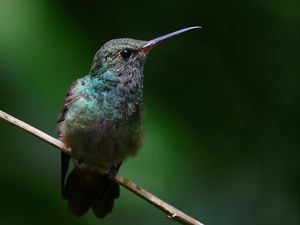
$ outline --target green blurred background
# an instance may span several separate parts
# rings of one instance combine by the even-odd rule
[[[144,100],[146,111],[144,121],[146,136],[143,148],[135,159],[128,159],[119,172],[158,196],[208,225],[264,225],[299,224],[299,32],[299,2],[295,0],[279,1],[262,0],[242,1],[235,0],[223,1],[94,1],[82,1],[0,0],[0,109],[13,115],[56,137],[56,118],[62,107],[65,94],[72,81],[88,73],[94,54],[101,45],[110,39],[124,37],[148,40],[163,34],[188,26],[201,25],[203,29],[187,33],[162,44],[149,55],[145,68]],[[0,120],[1,155],[0,172],[0,225],[31,224],[87,224],[173,224],[161,212],[126,190],[122,189],[121,197],[116,203],[113,213],[100,222],[90,213],[79,220],[69,214],[65,203],[60,196],[60,154],[56,149]]]

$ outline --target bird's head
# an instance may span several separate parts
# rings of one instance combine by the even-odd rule
[[[118,77],[127,77],[132,78],[138,76],[142,76],[142,72],[145,60],[149,51],[163,41],[169,38],[182,33],[194,29],[201,27],[188,27],[162,36],[149,41],[145,41],[126,38],[119,39],[115,39],[111,40],[106,43],[99,49],[94,58],[90,73],[93,76],[102,74],[108,71]]]
[[[102,46],[95,55],[91,70],[91,75],[100,75],[104,72],[108,71],[114,74],[119,77],[122,76],[128,76],[138,70],[142,70],[146,57],[148,52],[142,50],[144,45],[148,42],[144,41],[126,38],[120,39],[114,39],[109,41]]]

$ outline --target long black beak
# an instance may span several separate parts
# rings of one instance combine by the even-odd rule
[[[193,26],[195,27],[190,27],[186,28],[170,33],[167,34],[157,38],[151,40],[146,43],[140,50],[145,52],[148,51],[158,44],[164,41],[165,40],[180,34],[191,30],[196,29],[203,28],[199,26]]]

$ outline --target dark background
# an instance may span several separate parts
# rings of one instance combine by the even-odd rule
[[[203,29],[190,32],[168,41],[152,51],[145,66],[144,103],[146,110],[144,121],[146,132],[145,143],[138,156],[124,163],[120,173],[136,182],[158,196],[208,225],[264,225],[299,224],[299,2],[295,0],[279,1],[262,0],[242,1],[235,0],[223,1],[92,1],[78,1],[0,0],[0,109],[7,112],[56,137],[56,118],[62,107],[65,94],[72,81],[88,73],[94,54],[101,45],[110,39],[124,37],[147,40],[187,26],[202,25]],[[0,225],[21,224],[141,224],[145,225],[160,224],[173,224],[158,210],[126,190],[122,189],[121,197],[116,203],[113,213],[101,222],[90,213],[79,220],[69,214],[65,202],[60,198],[59,179],[60,154],[57,150],[34,137],[0,120],[1,155],[0,172]]]

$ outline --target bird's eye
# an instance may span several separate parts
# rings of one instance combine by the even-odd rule
[[[127,59],[131,56],[132,52],[133,51],[129,49],[125,49],[121,51],[120,54],[121,55],[123,59]]]

